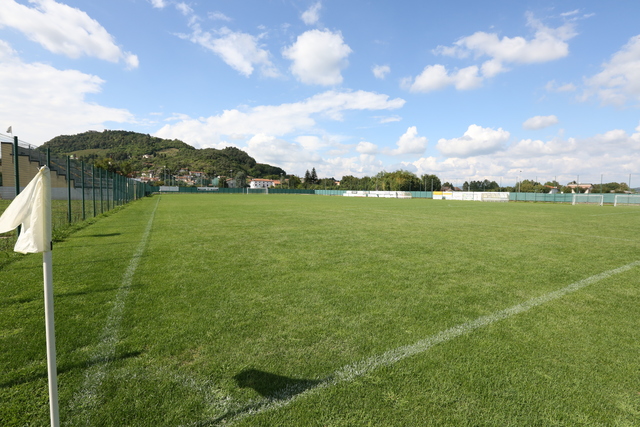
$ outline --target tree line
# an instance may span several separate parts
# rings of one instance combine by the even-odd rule
[[[495,181],[486,179],[480,180],[465,181],[461,188],[456,187],[450,182],[443,182],[436,174],[424,174],[419,176],[409,171],[399,170],[392,172],[383,171],[373,176],[356,177],[352,175],[343,176],[339,184],[332,178],[318,178],[315,168],[306,171],[303,179],[293,175],[273,176],[274,179],[284,178],[278,188],[305,189],[328,189],[371,191],[434,191],[451,190],[497,192],[514,192],[549,193],[554,189],[564,193],[584,193],[587,189],[574,186],[577,182],[570,182],[566,185],[561,185],[556,180],[543,183],[532,180],[522,180],[511,186],[501,186]],[[591,192],[597,193],[621,193],[628,192],[630,187],[625,183],[612,182],[592,185]]]

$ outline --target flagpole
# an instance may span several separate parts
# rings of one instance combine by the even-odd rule
[[[13,250],[22,253],[43,253],[44,298],[47,357],[47,364],[51,427],[59,427],[59,416],[54,318],[52,265],[52,225],[50,172],[48,166],[43,166],[21,193],[17,191],[16,197],[0,216],[0,233],[11,231],[20,225],[24,225],[24,232],[19,235]],[[14,157],[18,157],[16,148],[14,152]]]
[[[59,427],[59,411],[58,398],[56,356],[53,296],[52,263],[52,252],[49,250],[43,253],[44,294],[45,298],[45,321],[46,335],[48,379],[51,427]]]
[[[44,234],[43,261],[44,293],[45,305],[45,319],[48,381],[50,410],[50,417],[51,427],[60,427],[58,396],[56,351],[54,314],[53,291],[52,256],[52,223],[51,200],[51,184],[49,174],[48,166],[44,166],[47,172],[45,181],[43,179],[43,202],[41,206],[42,210],[40,214],[43,221],[43,236]]]
[[[52,222],[51,199],[51,185],[48,165],[42,168],[46,168],[46,177],[43,181],[44,190],[41,216],[44,219],[43,224],[44,243],[43,252],[43,266],[44,286],[45,308],[45,321],[47,353],[47,363],[51,427],[60,427],[59,415],[56,354],[54,312],[53,293],[52,254]]]

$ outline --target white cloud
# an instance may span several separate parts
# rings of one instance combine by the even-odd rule
[[[375,117],[378,121],[381,125],[382,124],[401,121],[403,119],[399,116],[395,115],[391,116],[379,116]]]
[[[208,15],[210,19],[215,20],[220,20],[230,22],[232,19],[224,14],[224,13],[217,11],[213,12],[210,12]]]
[[[561,156],[566,154],[575,152],[578,145],[574,138],[570,138],[567,140],[560,138],[554,138],[551,140],[546,142],[539,140],[524,139],[509,147],[508,155],[513,157],[530,158],[545,156]]]
[[[10,45],[10,44],[2,40],[0,40],[0,60],[8,60],[13,58],[16,53]]]
[[[637,101],[640,100],[640,34],[631,38],[628,43],[612,56],[609,62],[602,64],[603,71],[585,80],[587,88],[583,97],[584,100],[594,94],[605,104],[622,105],[631,100]]]
[[[356,151],[361,154],[367,154],[374,155],[378,153],[379,151],[378,146],[370,142],[364,141],[360,141],[356,147]]]
[[[188,35],[180,35],[180,37],[200,45],[218,55],[224,62],[243,75],[248,77],[254,72],[254,66],[259,65],[264,76],[271,77],[278,77],[279,73],[271,61],[269,52],[259,47],[258,42],[258,38],[249,34],[240,32],[234,32],[225,27],[214,33],[203,31],[198,23],[194,22],[191,24],[192,33]]]
[[[317,153],[304,149],[301,145],[271,136],[263,134],[256,134],[247,142],[247,153],[262,162],[279,165],[286,170],[295,168],[299,164],[310,164],[320,162],[322,158]]]
[[[193,10],[190,6],[183,2],[180,2],[175,4],[176,9],[180,12],[185,16],[189,16],[193,14]]]
[[[477,32],[470,36],[459,39],[452,48],[446,49],[439,47],[435,51],[450,56],[460,56],[465,57],[471,55],[478,57],[486,56],[503,63],[514,63],[527,64],[551,61],[568,56],[569,48],[566,42],[577,34],[573,24],[569,22],[555,29],[547,27],[529,13],[527,13],[527,25],[535,30],[535,35],[533,39],[528,40],[522,37],[509,38],[505,36],[500,39],[496,33]]]
[[[302,13],[301,18],[305,24],[309,25],[313,25],[317,23],[319,19],[319,12],[322,6],[320,0],[314,4],[308,9]]]
[[[162,8],[166,7],[167,3],[163,0],[149,0],[153,7],[162,9]]]
[[[523,123],[523,128],[529,130],[536,130],[545,128],[554,125],[558,123],[558,118],[554,115],[547,116],[535,116],[528,119]]]
[[[579,14],[580,12],[580,10],[579,9],[575,9],[575,10],[567,12],[561,13],[560,16],[565,17],[573,16]]]
[[[338,142],[338,138],[334,137],[326,136],[326,135],[321,137],[313,135],[303,135],[296,138],[295,137],[295,141],[301,145],[305,149],[311,151],[319,151],[324,150],[328,148],[334,148],[336,151],[343,152],[345,151],[344,147]]]
[[[347,57],[352,51],[350,47],[344,43],[341,33],[324,30],[310,30],[300,35],[295,43],[283,50],[283,56],[292,61],[291,71],[298,80],[306,84],[333,85],[339,84],[344,80],[340,71],[348,66]]]
[[[448,72],[443,65],[437,64],[427,66],[420,75],[413,80],[405,80],[404,85],[408,87],[411,92],[422,92],[424,93],[445,88],[450,85],[454,85],[458,90],[466,90],[479,87],[482,83],[482,79],[478,74],[478,67],[474,66],[467,67],[452,73]]]
[[[405,101],[399,98],[391,99],[386,95],[363,91],[349,92],[334,91],[332,90],[315,95],[300,102],[277,105],[258,106],[245,111],[235,110],[225,110],[222,114],[206,118],[194,119],[183,119],[175,124],[168,124],[159,130],[155,135],[166,138],[179,138],[198,147],[209,146],[212,142],[219,141],[221,135],[253,135],[260,134],[280,136],[304,130],[312,129],[316,124],[315,116],[323,117],[333,120],[342,120],[342,112],[350,110],[391,110],[400,108],[404,105]]]
[[[372,176],[383,170],[384,167],[381,161],[376,159],[375,155],[367,154],[360,154],[359,156],[353,157],[337,157],[325,159],[324,163],[318,172],[319,176],[332,176],[336,178],[340,178],[346,175],[363,176],[365,175]]]
[[[418,136],[417,127],[413,126],[408,128],[406,132],[399,139],[396,143],[398,148],[393,150],[387,151],[386,154],[392,155],[417,154],[422,154],[426,150],[428,142],[428,138]]]
[[[390,72],[390,67],[387,65],[375,65],[372,69],[372,71],[374,75],[377,79],[385,79],[385,78]]]
[[[485,154],[493,153],[502,148],[509,138],[510,133],[500,128],[496,130],[489,128],[484,128],[474,124],[469,126],[467,130],[462,137],[450,139],[440,139],[435,147],[444,155],[452,157],[458,157],[462,158]]]
[[[113,37],[96,21],[80,10],[51,0],[30,0],[36,6],[32,8],[12,0],[4,0],[2,6],[2,13],[0,13],[0,27],[5,26],[17,29],[31,40],[38,43],[51,52],[64,55],[73,58],[78,58],[84,55],[112,62],[124,61],[130,69],[138,66],[138,56],[123,51],[116,45]]]
[[[484,79],[493,77],[508,70],[505,64],[526,64],[546,62],[566,57],[569,51],[567,41],[576,35],[573,23],[569,22],[555,29],[545,26],[531,14],[527,14],[527,25],[535,30],[534,38],[528,40],[520,36],[511,38],[505,36],[501,38],[495,33],[477,32],[469,36],[461,38],[451,46],[438,46],[432,53],[458,58],[467,58],[472,57],[476,59],[488,57],[480,66],[475,65],[466,67],[455,71],[448,71],[444,65],[439,64],[426,66],[421,74],[414,78],[408,78],[403,81],[403,86],[414,92],[429,92],[453,85],[459,90],[475,89],[481,86]]]
[[[545,86],[545,89],[549,92],[571,92],[577,90],[576,86],[572,83],[562,84],[564,85],[559,85],[554,81],[556,80],[551,80],[553,81],[549,81]]]
[[[86,95],[100,93],[104,81],[98,77],[73,70],[59,70],[47,64],[22,62],[7,43],[0,41],[0,56],[2,63],[0,70],[0,92],[2,96],[0,103],[0,115],[6,123],[12,124],[15,133],[28,142],[38,145],[60,134],[70,134],[82,132],[88,129],[104,129],[104,122],[114,122],[125,123],[134,121],[133,115],[126,110],[106,107],[85,100]]]

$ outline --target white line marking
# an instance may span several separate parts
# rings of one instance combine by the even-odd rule
[[[79,425],[91,425],[90,418],[93,411],[100,403],[99,389],[106,375],[106,367],[115,355],[116,344],[118,343],[120,326],[127,296],[129,292],[132,280],[147,243],[152,226],[155,214],[160,198],[158,198],[139,243],[123,276],[121,284],[116,295],[114,304],[104,327],[98,344],[89,362],[90,366],[86,369],[82,388],[75,394],[70,404],[71,413],[79,412],[73,423]]]
[[[561,289],[529,300],[501,311],[455,326],[407,346],[403,346],[340,368],[329,376],[319,381],[310,381],[308,386],[300,385],[288,387],[271,397],[250,402],[241,408],[236,405],[228,410],[226,414],[213,421],[193,423],[193,425],[214,425],[223,423],[227,425],[253,415],[287,406],[300,398],[314,394],[324,389],[343,383],[349,382],[382,366],[389,366],[412,356],[423,353],[436,345],[470,333],[478,329],[527,311],[533,308],[557,299],[602,280],[627,271],[640,265],[640,261],[635,261],[627,265],[592,276],[569,285]]]

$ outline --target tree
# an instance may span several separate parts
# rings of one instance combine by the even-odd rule
[[[422,184],[426,191],[440,191],[442,186],[440,179],[436,175],[430,174],[425,174],[421,176]]]
[[[289,175],[288,180],[289,180],[288,184],[291,189],[301,188],[302,184],[302,182],[300,178],[294,175]]]
[[[531,180],[523,180],[518,184],[517,189],[521,192],[544,192],[545,187],[541,184],[538,182]]]
[[[342,177],[342,179],[340,183],[340,189],[343,190],[357,190],[360,183],[360,181],[358,178],[351,175],[347,175]]]
[[[389,191],[419,191],[421,185],[421,181],[414,173],[404,170],[398,170],[384,175],[384,190]]]
[[[312,184],[316,184],[318,181],[318,177],[316,172],[315,167],[313,167],[311,172],[310,179],[310,183]]]
[[[455,188],[453,184],[449,182],[444,182],[446,183],[443,183],[441,188],[447,188],[453,190]]]
[[[238,188],[245,188],[247,185],[247,177],[245,172],[243,171],[239,171],[236,175],[234,180],[235,182],[235,187]]]

